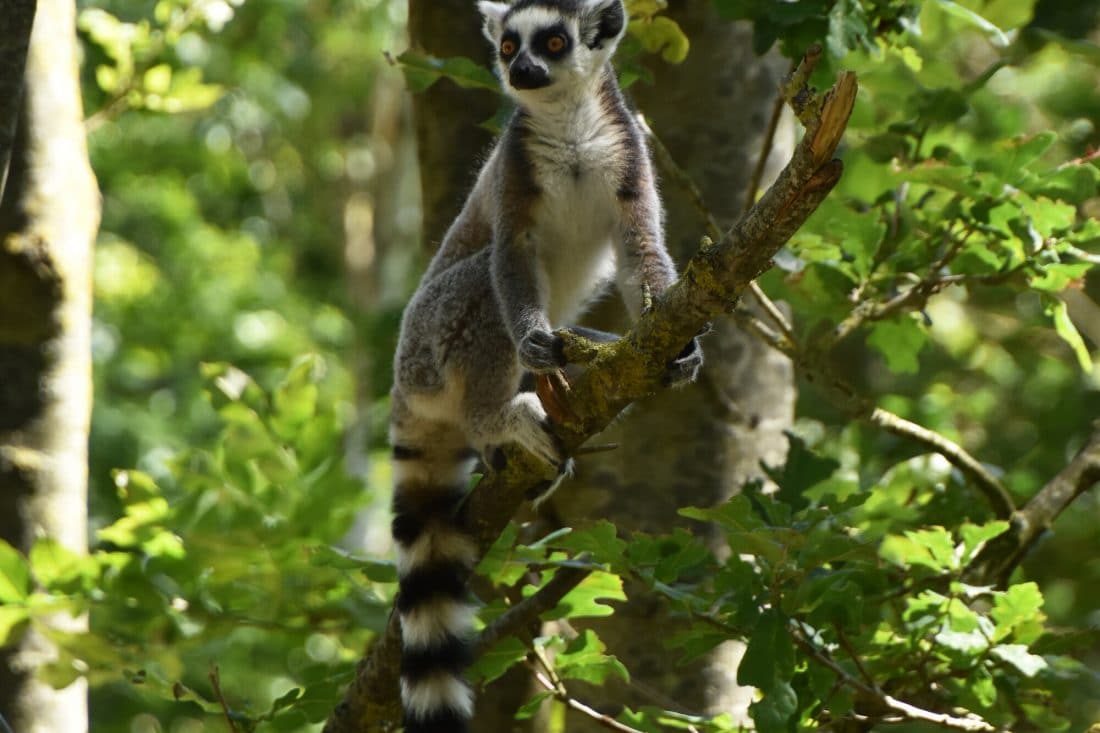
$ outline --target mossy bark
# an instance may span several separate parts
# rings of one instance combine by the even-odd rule
[[[78,554],[86,551],[86,494],[88,426],[91,400],[90,355],[92,242],[98,225],[99,198],[86,150],[77,69],[74,3],[64,0],[39,2],[29,46],[21,113],[0,213],[0,538],[26,552],[37,538],[48,535]],[[86,686],[81,679],[58,691],[36,680],[33,671],[57,656],[54,647],[34,628],[0,657],[0,710],[10,727],[22,733],[79,733],[87,729]],[[85,621],[61,616],[44,622],[65,630],[78,629]]]

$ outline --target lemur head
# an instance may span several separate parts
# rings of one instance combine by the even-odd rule
[[[599,74],[614,51],[625,30],[626,15],[622,0],[517,0],[512,4],[482,0],[477,4],[484,18],[484,34],[495,47],[498,69],[506,92],[520,100],[535,98],[575,85]]]

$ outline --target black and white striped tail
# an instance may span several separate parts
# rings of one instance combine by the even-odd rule
[[[465,494],[468,471],[463,458],[452,458],[445,467],[425,455],[431,448],[412,448],[398,444],[394,449],[395,482],[392,531],[397,548],[399,593],[396,605],[402,628],[401,690],[405,733],[467,733],[473,706],[472,692],[462,674],[470,662],[469,638],[474,612],[466,585],[476,559],[476,545],[458,529],[455,513]]]

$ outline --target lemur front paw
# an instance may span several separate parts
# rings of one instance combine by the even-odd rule
[[[524,368],[535,373],[543,373],[550,372],[565,366],[566,360],[564,353],[564,340],[559,336],[547,331],[536,329],[528,333],[519,344],[518,353],[519,361]]]
[[[698,337],[692,339],[689,343],[673,361],[669,363],[664,379],[666,386],[679,387],[694,382],[703,363],[703,354]]]

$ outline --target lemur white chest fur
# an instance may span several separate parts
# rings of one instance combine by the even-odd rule
[[[614,277],[616,269],[614,238],[619,230],[618,182],[621,175],[622,133],[614,125],[598,96],[597,89],[548,111],[532,110],[528,123],[531,134],[527,146],[535,181],[541,193],[535,208],[533,230],[543,275],[546,279],[547,309],[551,325],[558,327],[574,322],[587,302]]]

